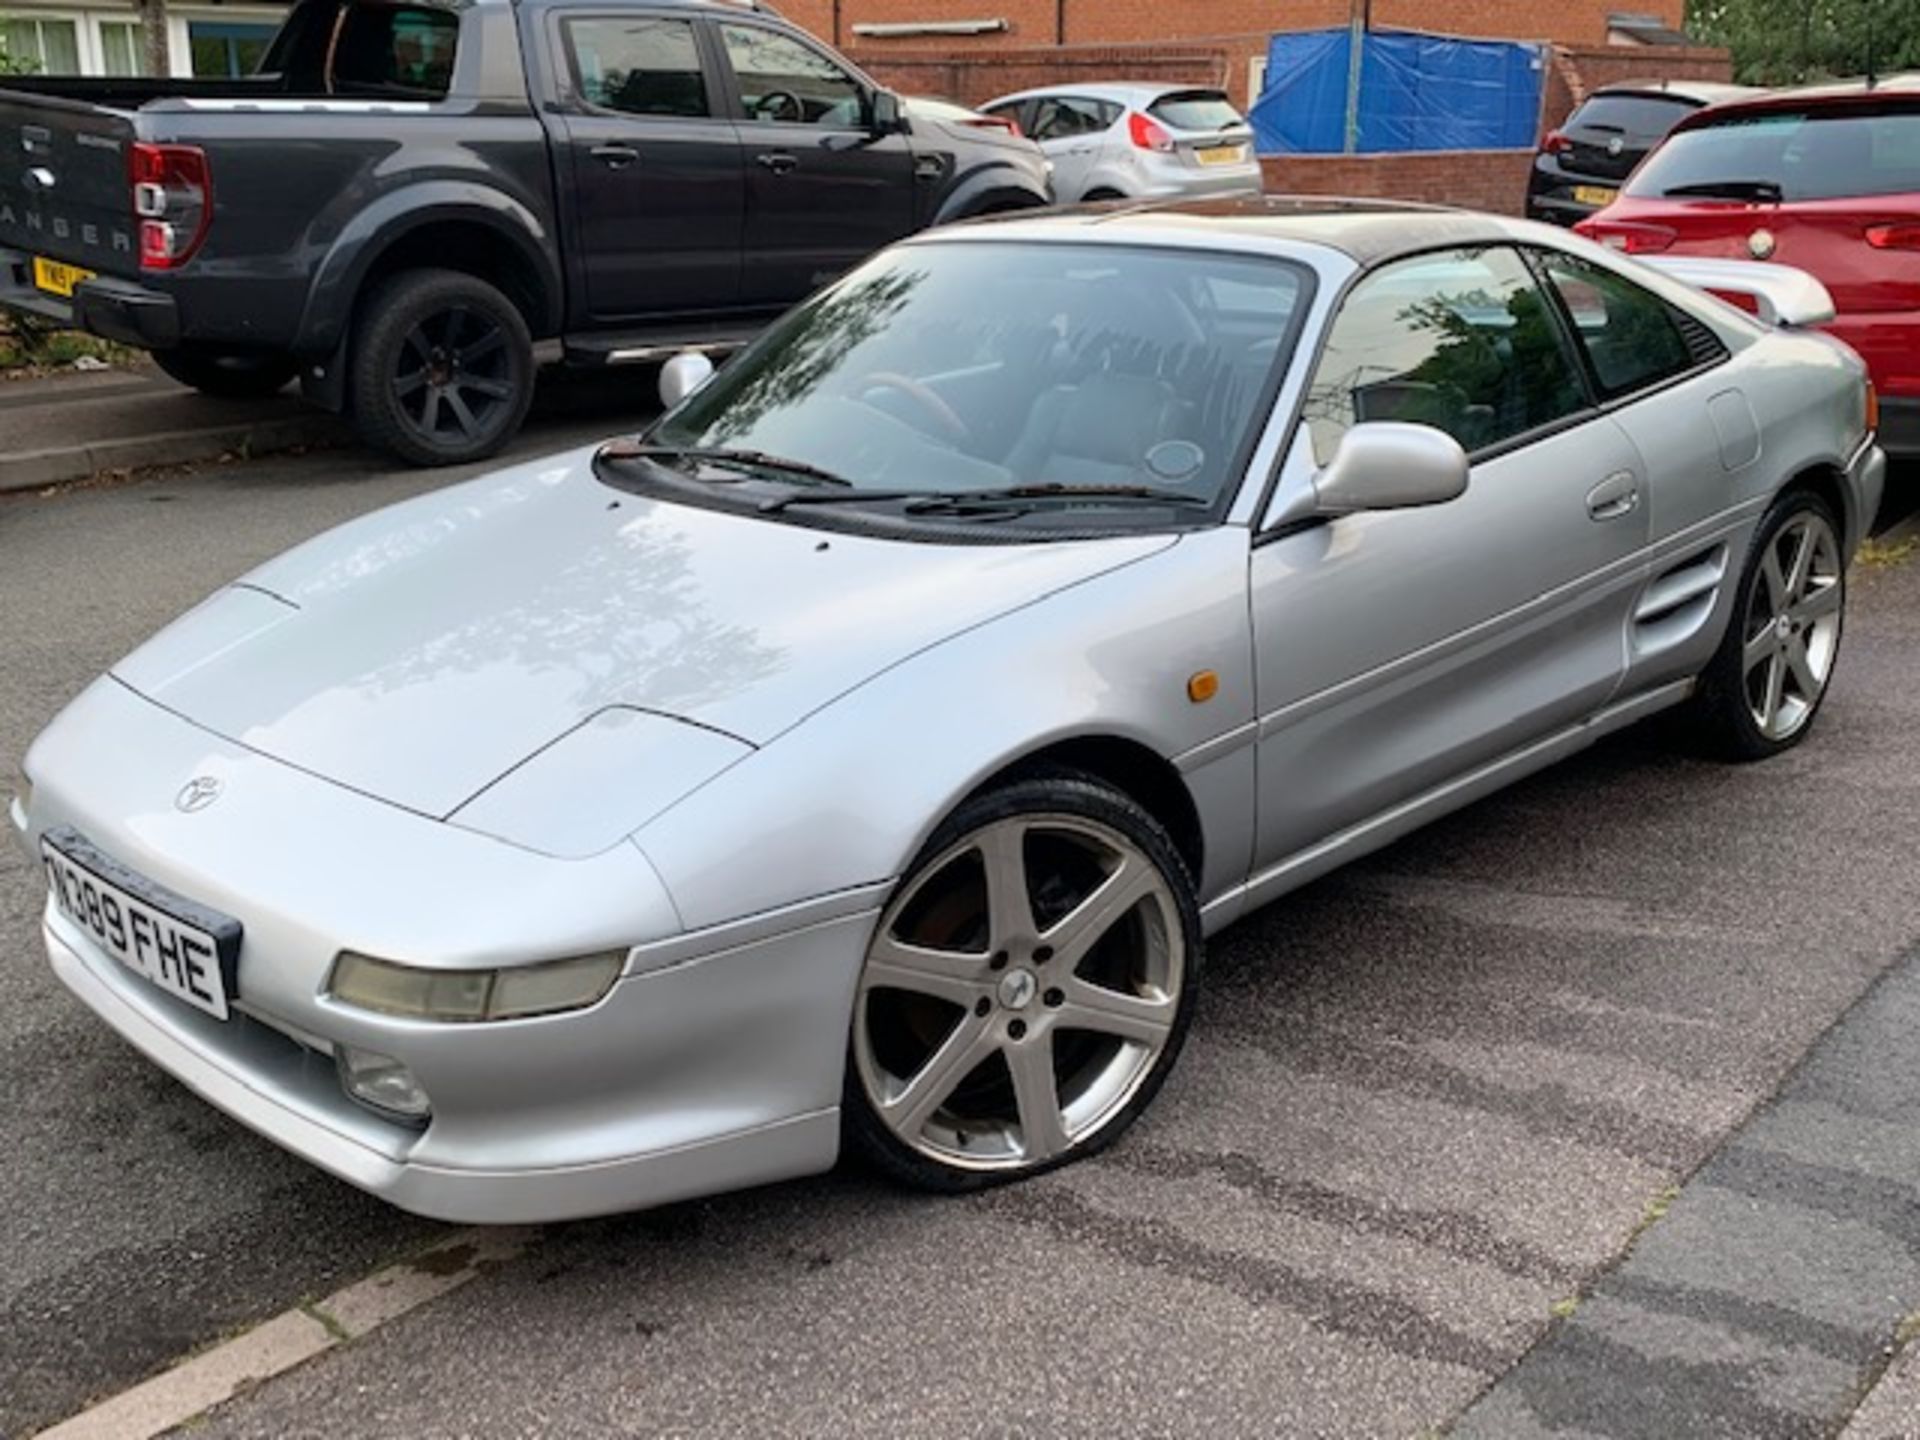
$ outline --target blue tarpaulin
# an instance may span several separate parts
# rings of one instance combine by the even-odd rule
[[[1407,32],[1369,32],[1363,35],[1359,75],[1356,149],[1360,152],[1517,148],[1530,148],[1536,143],[1544,63],[1541,47],[1517,42],[1472,41]],[[1353,33],[1339,29],[1277,34],[1271,40],[1264,91],[1250,111],[1260,153],[1339,153],[1345,150]]]

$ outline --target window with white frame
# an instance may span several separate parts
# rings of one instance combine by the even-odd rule
[[[108,77],[136,77],[145,74],[144,42],[138,22],[101,19],[98,23],[102,72]]]
[[[79,27],[74,18],[15,15],[0,15],[0,47],[11,61],[25,63],[37,74],[82,74]]]

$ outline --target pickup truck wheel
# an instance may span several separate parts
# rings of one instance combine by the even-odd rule
[[[366,300],[351,369],[352,406],[357,427],[364,441],[417,465],[438,465],[471,461],[493,454],[518,430],[532,397],[534,366],[530,332],[518,309],[498,289],[473,276],[452,271],[429,269],[404,272],[382,283]]]
[[[153,361],[169,378],[205,394],[225,398],[259,398],[279,392],[295,375],[299,366],[291,357],[276,353],[233,353],[193,346],[152,352]]]

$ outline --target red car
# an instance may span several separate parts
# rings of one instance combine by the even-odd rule
[[[1832,295],[1838,319],[1827,328],[1864,357],[1880,397],[1882,446],[1891,454],[1920,457],[1920,82],[1903,78],[1869,90],[1858,83],[1772,94],[1704,109],[1686,118],[1631,176],[1617,201],[1574,227],[1582,234],[1631,254],[1666,254],[1766,260],[1801,268],[1820,280]]]

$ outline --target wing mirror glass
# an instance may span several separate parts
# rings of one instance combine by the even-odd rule
[[[662,365],[658,382],[658,393],[663,406],[670,410],[706,383],[714,373],[715,368],[711,360],[703,353],[688,351],[674,356]]]
[[[880,89],[871,95],[869,111],[871,132],[878,136],[896,133],[903,129],[901,102],[898,94]]]
[[[1470,463],[1460,443],[1444,431],[1425,425],[1382,421],[1357,424],[1344,434],[1332,459],[1313,479],[1317,514],[1335,516],[1363,511],[1418,507],[1449,502],[1466,491]]]

